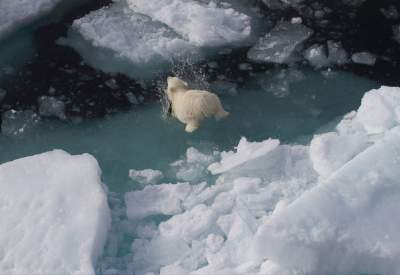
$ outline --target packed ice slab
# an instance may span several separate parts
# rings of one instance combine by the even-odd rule
[[[94,268],[97,258],[101,255],[110,225],[110,215],[106,195],[101,182],[100,176],[101,172],[97,162],[93,157],[87,154],[73,156],[60,150],[45,153],[8,162],[0,165],[0,215],[2,221],[0,227],[0,274],[95,274]]]
[[[166,69],[166,64],[180,58],[185,58],[199,54],[196,48],[180,37],[171,29],[159,22],[155,21],[150,17],[133,11],[127,7],[124,3],[117,3],[112,5],[90,13],[82,18],[75,20],[70,31],[68,40],[62,41],[78,50],[87,62],[93,66],[98,67],[107,72],[123,72],[130,76],[143,76],[156,74]]]
[[[268,33],[257,42],[248,52],[248,58],[253,61],[258,62],[283,63],[289,63],[296,60],[296,52],[304,41],[308,39],[313,34],[313,30],[302,24],[297,22],[286,22],[280,22]]]
[[[252,28],[254,21],[234,4],[197,1],[176,0],[172,1],[122,1],[93,12],[79,19],[75,20],[67,38],[59,42],[73,47],[82,55],[85,60],[93,66],[107,72],[121,72],[133,77],[150,78],[158,73],[163,72],[173,64],[186,61],[195,62],[201,59],[204,54],[212,54],[222,47],[227,46],[236,47],[248,44],[253,37],[254,33]]]
[[[400,88],[383,87],[366,93],[358,110],[348,113],[332,131],[316,135],[308,145],[285,145],[274,139],[252,142],[242,138],[235,150],[224,152],[215,152],[209,156],[206,167],[198,165],[200,171],[215,175],[203,177],[204,182],[193,181],[185,182],[176,177],[175,181],[126,193],[127,214],[134,224],[140,224],[131,232],[135,236],[131,249],[132,254],[128,269],[142,274],[149,272],[164,274],[367,274],[398,274],[400,266],[397,260],[400,256],[400,220],[394,211],[400,207],[400,173],[398,167],[400,163]],[[143,221],[155,215],[165,215],[161,222],[148,224],[144,233]],[[196,151],[192,150],[181,163],[189,163],[188,158]],[[200,164],[204,162],[205,157],[199,157]],[[194,166],[193,161],[191,166],[183,166],[190,170]]]
[[[251,18],[247,15],[240,12],[231,7],[230,3],[219,3],[212,1],[176,0],[168,1],[158,0],[150,2],[143,0],[127,0],[131,8],[136,11],[147,15],[169,26],[185,38],[190,42],[198,46],[205,46],[209,47],[222,46],[237,43],[242,43],[251,36]]]

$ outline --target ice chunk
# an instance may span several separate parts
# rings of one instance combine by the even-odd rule
[[[310,63],[310,65],[316,68],[320,68],[328,66],[330,64],[324,45],[320,45],[316,44],[310,47],[304,52],[304,56],[306,60]]]
[[[168,1],[158,0],[154,0],[150,2],[146,0],[126,0],[134,11],[145,14],[156,20],[164,23],[180,34],[186,39],[197,46],[216,47],[232,44],[234,45],[246,41],[251,36],[251,18],[245,14],[239,12],[232,8],[217,4],[217,2],[211,1],[208,4],[200,1],[186,0],[172,0]]]
[[[343,47],[341,42],[339,42],[330,40],[327,42],[328,52],[328,56],[329,62],[333,64],[342,65],[348,62],[348,55],[346,51]]]
[[[98,257],[101,256],[110,224],[110,215],[106,196],[100,178],[101,171],[96,160],[88,154],[72,156],[63,151],[57,150],[20,159],[0,165],[0,214],[2,222],[0,228],[0,274],[95,274],[94,266]]]
[[[376,62],[376,57],[374,54],[367,52],[357,52],[352,55],[351,58],[354,63],[360,64],[373,66]]]
[[[3,113],[2,116],[1,133],[7,136],[16,136],[21,135],[35,127],[35,126],[39,121],[39,116],[34,112],[30,110],[22,111],[10,110]]]
[[[165,222],[161,223],[159,227],[161,235],[165,237],[170,237],[181,238],[186,241],[189,242],[197,238],[202,234],[209,231],[212,224],[216,219],[215,213],[213,209],[203,204],[199,204],[193,208],[181,214],[173,216],[172,218]]]
[[[54,7],[63,0],[22,0],[18,1],[12,0],[2,0],[0,3],[0,39],[9,33],[15,30],[23,25],[28,23],[51,11]]]
[[[157,170],[149,169],[140,170],[130,169],[129,172],[129,177],[135,181],[136,181],[142,184],[154,184],[156,183],[163,178],[163,174],[162,172]]]
[[[384,86],[379,89],[372,90],[365,94],[362,100],[361,105],[357,113],[356,120],[362,124],[362,125],[369,134],[377,134],[382,133],[399,124],[400,120],[400,88],[396,87],[388,87]]]
[[[177,179],[192,182],[196,182],[203,178],[207,173],[207,168],[215,159],[216,155],[207,155],[200,152],[196,149],[191,147],[186,150],[186,159],[177,161],[171,164],[171,166],[175,173]]]
[[[395,274],[400,270],[400,266],[397,260],[400,256],[400,238],[398,233],[400,229],[400,218],[392,212],[400,206],[400,186],[399,182],[400,172],[398,168],[400,164],[400,127],[396,127],[386,133],[384,137],[369,148],[354,158],[339,170],[329,179],[303,195],[286,208],[274,214],[259,228],[254,242],[256,253],[281,267],[285,271],[294,270],[307,274],[324,274],[328,273],[341,274],[358,274],[362,273],[375,274]]]
[[[367,135],[360,133],[361,134],[346,135],[342,136],[335,132],[314,136],[310,145],[310,155],[314,168],[321,176],[326,177],[330,176],[335,171],[350,160],[357,155],[368,146],[368,139]]]
[[[199,53],[195,47],[180,37],[172,30],[163,24],[153,20],[149,17],[132,11],[122,3],[115,3],[110,6],[94,11],[83,17],[74,21],[72,28],[69,32],[67,39],[60,40],[60,43],[69,45],[76,49],[85,59],[90,64],[107,72],[121,72],[133,77],[151,77],[163,71],[168,68],[174,60],[190,58],[194,59],[198,58]],[[159,5],[153,5],[161,10]]]
[[[386,8],[382,8],[380,9],[381,13],[385,16],[385,18],[392,20],[397,20],[399,17],[399,13],[395,5],[390,5]]]
[[[258,77],[257,82],[261,87],[265,91],[272,94],[278,98],[282,98],[290,95],[290,87],[292,83],[298,82],[304,79],[304,75],[301,71],[294,69],[282,69],[277,73],[274,71],[267,71],[265,74]]]
[[[239,143],[236,149],[236,152],[231,151],[229,152],[223,152],[221,155],[221,162],[211,164],[208,168],[212,174],[218,174],[223,173],[251,160],[256,159],[277,148],[279,144],[279,141],[270,139],[258,143],[256,142],[247,142],[246,138],[242,138]]]
[[[64,102],[54,97],[48,96],[43,96],[38,99],[39,109],[39,113],[41,116],[50,117],[56,117],[62,120],[66,120],[66,116],[65,112],[66,106]]]
[[[170,215],[181,213],[183,209],[181,205],[183,200],[188,196],[191,191],[191,186],[187,183],[179,183],[177,184],[166,184],[146,186],[143,190],[130,192],[125,194],[125,200],[127,207],[127,216],[131,219],[137,219],[159,214]]]
[[[293,24],[289,22],[279,22],[274,28],[274,29],[259,40],[249,51],[247,55],[249,59],[255,62],[287,63],[293,61],[294,54],[297,48],[314,33],[312,32],[314,31],[302,24]]]

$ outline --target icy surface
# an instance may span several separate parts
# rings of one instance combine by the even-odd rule
[[[133,256],[129,267],[139,273],[156,272],[163,274],[358,274],[396,274],[400,269],[397,259],[400,255],[400,239],[397,233],[400,229],[400,219],[394,216],[394,209],[400,207],[399,165],[400,161],[400,121],[398,115],[400,88],[383,87],[365,94],[359,109],[346,115],[333,131],[316,135],[309,145],[281,145],[278,140],[270,139],[259,142],[250,142],[243,138],[234,151],[210,155],[210,159],[219,156],[220,160],[214,161],[207,169],[218,177],[204,177],[209,181],[197,184],[179,183],[145,187],[143,190],[130,192],[126,195],[127,215],[133,220],[158,214],[173,215],[160,223],[150,235],[135,238],[131,247]],[[375,123],[385,125],[379,132],[373,127]],[[382,101],[391,102],[383,107]]]
[[[89,155],[72,156],[61,150],[57,150],[42,154],[20,159],[0,165],[0,215],[2,221],[0,225],[0,274],[95,274],[94,268],[97,258],[101,255],[110,223],[110,215],[106,197],[100,178],[100,169],[95,159]]]
[[[375,65],[376,61],[376,57],[374,54],[367,52],[356,52],[358,53],[354,53],[351,57],[352,61],[355,63],[366,65],[370,65],[371,66]]]
[[[164,70],[167,65],[175,60],[187,58],[191,56],[196,59],[195,55],[199,53],[195,47],[177,35],[173,30],[145,15],[133,11],[124,5],[124,3],[118,3],[90,13],[83,17],[74,21],[67,40],[61,40],[61,43],[67,44],[77,49],[87,62],[96,67],[98,67],[107,72],[122,72],[132,76],[143,76],[153,75]],[[114,59],[114,63],[109,61]]]
[[[293,24],[290,22],[279,22],[274,28],[274,29],[259,40],[248,52],[248,58],[253,61],[258,62],[287,63],[289,63],[295,60],[294,54],[297,48],[314,33],[312,32],[314,31],[302,24]]]
[[[43,96],[38,99],[39,109],[39,113],[41,116],[50,117],[56,117],[63,120],[66,119],[65,109],[66,107],[64,102],[54,97],[48,96]]]
[[[154,184],[156,183],[163,178],[163,174],[162,172],[158,170],[148,169],[140,170],[130,169],[129,172],[129,177],[133,180],[142,184]]]
[[[119,72],[135,78],[151,79],[158,74],[162,73],[175,64],[187,62],[195,63],[207,56],[214,55],[223,47],[238,47],[251,44],[254,37],[258,31],[259,19],[253,19],[242,11],[254,14],[249,8],[243,8],[242,4],[218,3],[211,1],[175,0],[169,1],[162,1],[122,0],[114,3],[109,6],[92,12],[79,19],[75,20],[67,38],[60,39],[58,43],[71,46],[79,52],[86,62],[93,66],[106,72]]]
[[[225,92],[221,92],[221,100],[233,115],[223,123],[207,121],[196,135],[187,135],[179,122],[160,119],[161,107],[157,104],[149,104],[134,111],[111,115],[101,120],[92,120],[73,123],[54,120],[43,120],[34,128],[18,138],[11,138],[0,135],[1,150],[0,161],[4,161],[61,147],[75,154],[88,152],[96,157],[102,167],[104,180],[110,191],[108,198],[112,211],[112,226],[104,252],[96,267],[96,274],[146,274],[147,271],[169,275],[179,271],[183,274],[216,274],[220,272],[251,275],[261,270],[260,263],[249,257],[255,232],[262,222],[278,209],[283,209],[307,190],[317,185],[321,175],[315,170],[308,145],[286,145],[290,143],[308,144],[314,131],[342,114],[356,108],[363,92],[377,86],[368,80],[343,72],[336,72],[329,79],[316,71],[290,69],[272,70],[267,74],[257,74],[247,82],[236,86],[236,93]],[[134,169],[138,172],[151,168],[162,172],[164,177],[158,181],[159,185],[140,184],[128,177],[129,170]],[[266,89],[269,79],[285,80],[286,78],[296,80],[290,83],[290,92],[284,97],[278,97]],[[340,125],[340,135],[357,131],[365,132],[361,123],[353,121],[357,113],[351,113]],[[217,167],[224,170],[213,175],[208,168]],[[238,146],[241,137],[248,138]]]
[[[63,0],[23,0],[19,1],[11,0],[2,0],[0,3],[0,39],[11,32],[23,25],[28,23],[49,12],[58,4]]]
[[[262,274],[274,274],[278,273],[292,274],[299,272],[303,274],[325,273],[344,274],[356,274],[360,273],[377,274],[397,274],[400,270],[400,266],[397,260],[400,256],[400,239],[398,233],[400,229],[400,219],[392,211],[400,206],[400,185],[398,180],[400,175],[398,167],[400,163],[400,126],[386,132],[384,137],[333,174],[333,176],[310,191],[305,193],[290,206],[273,214],[258,230],[255,240],[256,252],[269,259],[266,265],[270,266],[276,264],[279,269]]]
[[[133,10],[147,15],[169,26],[193,44],[200,46],[214,47],[238,43],[242,42],[250,37],[251,31],[251,18],[248,16],[230,7],[224,7],[213,1],[202,3],[201,1],[185,0],[169,0],[171,1],[155,0],[150,2],[145,0],[127,0],[130,6]]]
[[[315,44],[305,50],[304,55],[305,59],[309,62],[310,65],[316,68],[320,68],[328,66],[330,62],[329,61],[324,45],[321,45]]]

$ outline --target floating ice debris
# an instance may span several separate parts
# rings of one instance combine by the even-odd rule
[[[129,177],[135,181],[136,181],[142,184],[155,184],[160,181],[163,177],[163,173],[161,171],[149,169],[140,170],[130,169],[129,172]]]
[[[290,85],[295,82],[298,82],[304,79],[304,75],[301,71],[294,69],[282,69],[279,73],[268,71],[263,75],[257,76],[257,82],[261,87],[265,91],[272,94],[276,97],[281,98],[288,96],[290,93]]]
[[[200,152],[196,149],[192,147],[187,149],[185,157],[183,160],[179,160],[171,164],[172,168],[175,172],[177,179],[185,181],[193,182],[197,182],[205,176],[208,172],[207,167],[214,161],[218,154],[216,153],[209,155],[204,154]]]
[[[105,192],[103,188],[100,176],[101,172],[96,160],[88,154],[72,156],[61,150],[57,150],[20,159],[0,165],[0,214],[2,218],[0,229],[0,273],[5,274],[81,274],[94,275],[96,261],[102,253],[110,223],[110,215]]]
[[[376,61],[376,57],[374,54],[367,52],[357,52],[352,55],[351,58],[354,63],[366,65],[372,66],[375,65]]]
[[[22,111],[10,110],[2,113],[2,118],[1,131],[3,135],[10,136],[16,136],[21,135],[35,127],[35,126],[39,121],[40,117],[34,112],[30,110]]]
[[[127,207],[127,214],[130,219],[136,219],[143,218],[148,216],[161,214],[168,215],[172,215],[180,213],[183,211],[181,204],[184,199],[188,196],[192,189],[189,183],[180,183],[178,184],[168,184],[152,185],[146,186],[143,190],[131,192],[125,195],[125,199]]]
[[[293,24],[289,22],[279,22],[274,28],[274,29],[259,40],[248,52],[248,58],[255,62],[287,63],[289,63],[295,60],[294,54],[300,45],[313,34],[313,30],[300,23]]]
[[[346,51],[343,47],[341,42],[339,42],[330,40],[328,41],[327,42],[328,54],[328,58],[330,62],[330,63],[340,65],[342,65],[348,62],[348,55]]]
[[[38,99],[39,110],[39,114],[42,116],[47,117],[56,117],[62,120],[66,119],[66,115],[65,112],[66,106],[64,102],[54,97],[48,96],[43,96]]]
[[[400,218],[394,213],[400,206],[400,169],[400,88],[383,87],[365,94],[359,109],[346,115],[332,132],[316,135],[308,146],[280,144],[278,140],[271,139],[259,142],[250,142],[243,138],[235,150],[218,154],[221,159],[209,165],[209,171],[217,177],[215,184],[205,183],[194,184],[182,183],[146,187],[142,190],[128,193],[126,199],[128,217],[135,220],[155,214],[173,215],[159,223],[150,237],[137,236],[133,242],[129,270],[145,274],[149,272],[164,274],[244,274],[248,275],[303,274],[395,274],[400,268],[398,260],[400,256]]]
[[[238,11],[231,7],[226,7],[217,4],[217,2],[211,1],[207,4],[200,1],[186,0],[172,0],[170,1],[156,0],[149,2],[145,0],[126,0],[134,11],[145,14],[156,20],[162,22],[172,28],[183,37],[195,45],[203,47],[218,47],[226,45],[242,43],[249,39],[251,34],[251,18],[247,15]]]
[[[393,20],[395,20],[399,18],[399,13],[396,7],[397,6],[391,5],[386,8],[381,8],[380,10],[383,15],[388,19]]]
[[[330,62],[327,55],[326,50],[324,45],[321,45],[315,44],[305,50],[304,55],[305,59],[309,62],[310,65],[316,68],[322,68],[327,66],[331,63]]]

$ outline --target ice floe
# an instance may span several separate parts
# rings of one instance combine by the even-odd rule
[[[83,57],[88,63],[107,72],[123,72],[130,76],[152,76],[166,69],[166,65],[176,59],[192,57],[196,59],[195,55],[199,54],[196,48],[187,41],[178,36],[174,31],[163,24],[154,20],[150,17],[133,11],[127,7],[124,3],[117,3],[110,6],[94,11],[79,19],[75,20],[69,33],[68,39],[60,40],[60,43],[69,45],[75,48]]]
[[[253,28],[258,19],[253,19],[242,10],[252,13],[249,8],[238,4],[228,3],[219,3],[212,1],[175,0],[171,1],[158,1],[124,0],[90,13],[79,19],[75,20],[67,38],[60,40],[60,43],[71,46],[77,50],[89,64],[106,72],[121,72],[136,78],[151,78],[169,68],[175,63],[186,62],[196,62],[205,56],[215,54],[223,47],[238,47],[252,43],[257,28]]]
[[[286,22],[280,22],[268,33],[257,42],[248,52],[248,58],[253,61],[258,62],[283,63],[289,63],[295,61],[296,59],[295,53],[299,46],[313,34],[313,30],[300,23],[293,23],[284,21]]]
[[[200,158],[207,162],[216,158],[208,167],[210,175],[202,177],[208,182],[179,183],[169,184],[146,186],[143,190],[129,192],[126,196],[127,214],[133,221],[159,214],[167,215],[150,235],[135,238],[131,248],[133,254],[128,268],[140,273],[153,272],[163,274],[255,274],[379,274],[397,274],[400,270],[397,259],[400,255],[400,221],[394,213],[400,206],[399,166],[400,162],[400,88],[384,87],[367,92],[364,96],[359,109],[344,116],[333,131],[316,135],[309,145],[285,145],[274,139],[257,142],[250,142],[243,138],[235,150],[220,153]]]
[[[88,154],[72,156],[61,149],[9,162],[0,165],[0,214],[2,221],[0,225],[0,274],[95,274],[95,262],[102,253],[108,230],[110,226],[110,214],[105,193],[100,177],[101,172],[96,160]]]

